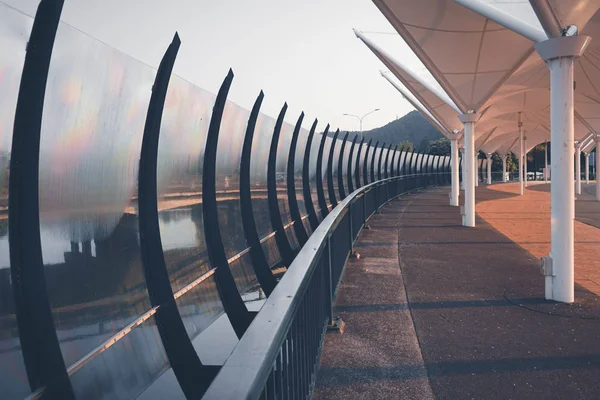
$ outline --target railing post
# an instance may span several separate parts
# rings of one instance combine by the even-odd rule
[[[353,235],[353,224],[352,207],[353,203],[351,201],[348,206],[349,223],[349,227],[350,247],[350,254],[352,257],[354,252],[353,249],[353,242],[354,244]]]
[[[334,320],[333,316],[334,312],[334,287],[332,267],[333,267],[332,262],[333,258],[332,256],[331,235],[327,239],[327,255],[328,259],[326,273],[327,271],[328,288],[327,301],[329,306],[328,309],[328,321],[327,332],[339,332],[343,330],[344,324],[340,317]]]

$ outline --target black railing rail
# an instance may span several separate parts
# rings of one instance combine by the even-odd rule
[[[436,177],[437,173],[423,175],[415,175],[387,178],[359,188],[342,200],[327,216],[312,234],[249,327],[205,394],[204,399],[272,399],[305,398],[310,396],[314,383],[325,330],[332,317],[332,304],[347,258],[350,254],[353,244],[365,223],[376,210],[397,196],[426,186],[428,181]],[[381,187],[389,196],[379,198],[376,202],[370,201]]]

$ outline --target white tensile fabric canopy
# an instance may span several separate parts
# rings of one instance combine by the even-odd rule
[[[421,73],[401,62],[367,35],[357,32],[358,36],[388,68],[440,125],[450,132],[462,131],[462,125],[457,115],[473,109],[482,115],[476,134],[478,139],[494,128],[492,120],[514,120],[516,128],[516,113],[527,114],[529,120],[546,127],[549,127],[549,71],[533,47],[534,42],[460,5],[461,1],[441,0],[373,0],[436,80],[438,85],[433,84]],[[576,114],[575,139],[581,141],[600,130],[600,39],[592,44],[581,58],[577,59],[575,68],[576,88],[575,106]],[[600,38],[600,15],[594,15],[600,6],[600,1],[557,1],[549,1],[561,23],[571,18],[583,34]],[[504,3],[486,0],[487,5],[496,8],[540,37],[545,35],[528,1]],[[491,139],[502,131],[492,133]]]

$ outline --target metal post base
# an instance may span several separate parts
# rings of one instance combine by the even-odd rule
[[[353,250],[350,255],[350,258],[356,259],[360,259],[360,253],[359,253],[355,250]]]
[[[335,317],[334,321],[330,324],[328,324],[327,329],[327,333],[334,333],[343,334],[345,326],[345,324],[343,320],[338,316],[339,317]]]

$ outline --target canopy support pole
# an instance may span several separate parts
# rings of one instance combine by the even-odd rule
[[[588,152],[586,152],[584,153],[585,157],[585,176],[586,184],[589,184],[589,159],[590,153]]]
[[[545,298],[571,304],[574,300],[574,213],[573,151],[574,137],[574,62],[585,50],[590,41],[590,37],[580,36],[557,37],[535,44],[535,48],[550,70],[550,91],[551,141],[553,145],[551,149],[552,176],[551,195],[551,249],[549,257],[544,260],[542,269],[545,276]]]
[[[463,164],[465,169],[464,178],[465,195],[464,216],[463,225],[469,227],[475,227],[475,174],[476,170],[475,147],[475,133],[476,123],[481,115],[474,113],[459,114],[459,118],[464,125],[464,134],[463,138],[465,149]]]
[[[547,184],[548,180],[548,155],[547,150],[548,146],[548,142],[547,141],[545,142],[544,151],[545,163],[544,176],[544,180]]]
[[[459,148],[459,151],[461,155],[462,162],[461,166],[461,170],[462,178],[460,182],[460,188],[461,190],[465,190],[465,186],[466,172],[465,167],[466,169],[465,151],[464,144],[463,142],[463,146]]]
[[[581,193],[581,143],[575,143],[575,194],[580,195]]]
[[[524,155],[524,145],[523,128],[523,124],[521,120],[521,111],[518,114],[518,120],[519,140],[520,144],[519,157],[519,175],[520,191],[520,195],[524,195],[524,183],[523,179],[524,171],[523,167],[524,167],[523,163]]]
[[[458,141],[455,135],[450,137],[451,147],[451,187],[450,206],[459,206],[459,171],[458,148]]]
[[[507,171],[507,160],[508,154],[501,155],[503,167],[502,174],[502,182],[505,183],[507,182],[506,169]]]
[[[479,185],[479,168],[478,155],[478,151],[475,151],[474,154],[474,177],[475,187],[478,187]]]
[[[486,154],[487,160],[487,184],[490,185],[492,184],[492,175],[491,171],[492,163],[492,153],[488,153]]]

